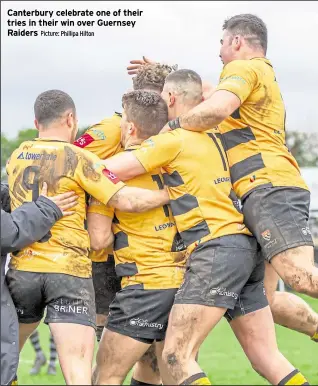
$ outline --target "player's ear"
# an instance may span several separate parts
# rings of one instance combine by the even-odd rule
[[[39,124],[37,120],[35,118],[34,123],[34,124],[37,130],[39,130]]]
[[[175,100],[176,100],[174,95],[170,92],[169,93],[169,107],[171,107],[175,104]]]
[[[76,123],[76,120],[73,113],[71,112],[70,111],[67,115],[66,122],[68,127],[73,128]]]
[[[136,127],[133,122],[130,122],[128,131],[129,135],[133,135],[136,134],[137,129],[136,128]]]
[[[242,44],[242,40],[243,38],[241,36],[237,35],[233,38],[232,43],[232,45],[234,49],[234,50],[238,51],[240,48]]]

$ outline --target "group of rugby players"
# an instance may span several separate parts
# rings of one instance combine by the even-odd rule
[[[47,182],[50,195],[73,190],[78,197],[75,213],[58,221],[44,240],[12,255],[7,280],[20,321],[20,349],[40,322],[47,307],[45,322],[49,324],[56,344],[62,370],[67,384],[121,385],[130,370],[134,367],[131,385],[205,385],[212,384],[197,362],[200,345],[224,315],[254,369],[272,384],[308,385],[306,378],[282,355],[277,346],[274,322],[304,333],[318,342],[318,316],[305,302],[293,294],[275,292],[279,276],[296,291],[318,298],[318,269],[314,265],[313,243],[308,225],[310,194],[295,160],[285,145],[285,109],[271,62],[266,58],[267,30],[262,20],[249,14],[235,16],[225,21],[220,55],[224,66],[217,89],[203,90],[201,78],[196,72],[138,60],[131,68],[134,90],[123,95],[121,111],[93,126],[76,141],[77,117],[73,99],[63,91],[51,90],[39,95],[35,103],[35,122],[40,138],[23,143],[11,156],[7,168],[13,210],[25,201],[36,199],[43,183]],[[95,336],[99,342],[95,366],[92,370]]]

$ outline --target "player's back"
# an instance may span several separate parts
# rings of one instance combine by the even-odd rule
[[[246,194],[256,187],[261,185],[286,186],[292,185],[307,188],[300,174],[298,164],[287,148],[285,134],[285,120],[286,114],[284,104],[274,70],[269,60],[265,58],[256,58],[249,60],[236,60],[226,65],[222,73],[218,89],[225,89],[233,92],[241,99],[242,103],[239,109],[221,123],[219,127],[222,133],[231,169],[231,175],[233,186],[242,200]]]
[[[89,153],[71,144],[61,141],[39,138],[33,141],[24,142],[18,149],[14,151],[7,165],[8,179],[12,203],[12,209],[19,207],[25,201],[36,201],[44,181],[48,184],[48,195],[55,195],[70,191],[74,191],[78,196],[78,202],[73,215],[64,217],[55,224],[48,235],[39,242],[33,244],[14,254],[11,260],[11,267],[20,270],[36,272],[47,272],[64,273],[82,277],[91,277],[91,263],[88,256],[90,246],[88,234],[84,225],[86,214],[85,191],[82,186],[89,186],[93,190],[98,188],[101,181],[101,175],[96,170]]]
[[[229,168],[224,150],[220,139],[221,135],[216,128],[202,133],[198,133],[177,129],[166,134],[153,137],[143,143],[143,147],[134,153],[146,170],[150,170],[156,165],[162,165],[164,171],[163,176],[165,184],[169,187],[170,205],[179,232],[186,245],[193,248],[197,242],[237,233],[250,234],[243,224],[243,217],[240,211],[238,199],[233,191],[230,179]]]

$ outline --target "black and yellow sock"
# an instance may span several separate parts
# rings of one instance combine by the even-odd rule
[[[298,369],[295,369],[288,375],[283,379],[280,381],[278,385],[309,385],[309,384],[306,378],[300,373]]]
[[[44,355],[41,347],[39,338],[39,334],[37,330],[35,330],[31,335],[29,339],[35,351],[37,356]]]
[[[137,380],[132,377],[131,380],[130,385],[133,386],[160,386],[158,385],[151,384],[149,383],[145,383]]]
[[[200,372],[202,373],[198,373],[191,376],[182,382],[180,385],[212,385],[212,384],[209,380],[204,372]]]
[[[57,352],[56,347],[53,336],[52,337],[52,333],[50,336],[50,358],[49,365],[54,367],[56,363],[57,356]]]
[[[313,341],[318,343],[318,327],[317,330],[313,336],[312,335],[311,340],[313,340]]]

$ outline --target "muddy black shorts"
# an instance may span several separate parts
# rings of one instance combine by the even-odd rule
[[[243,202],[243,206],[244,222],[256,238],[261,247],[264,258],[268,261],[273,257],[278,254],[289,249],[301,246],[313,246],[313,242],[310,230],[308,225],[310,198],[310,192],[304,189],[289,187],[270,187],[256,190],[249,194]]]
[[[91,326],[96,328],[96,320],[95,303],[93,283],[91,278],[82,278],[60,273],[41,273],[22,271],[9,269],[6,278],[9,289],[18,314],[19,322],[27,324],[39,322],[43,317],[45,308],[47,307],[47,312],[44,322],[48,324],[51,323],[71,323]]]
[[[110,330],[130,337],[144,343],[150,344],[154,341],[160,341],[164,340],[168,323],[169,314],[173,305],[175,296],[177,289],[151,290],[146,290],[138,288],[134,288],[134,286],[128,286],[117,293],[115,298],[111,305],[107,323],[105,327]]]
[[[107,262],[92,262],[92,275],[95,294],[96,313],[101,314],[107,316],[109,311],[109,307],[111,303],[114,299],[116,294],[121,288],[121,278],[116,275],[114,259],[113,255],[109,255]]]
[[[243,235],[230,235],[207,241],[197,246],[188,259],[184,280],[175,297],[175,304],[194,304],[226,308],[227,310],[225,316],[229,321],[239,316],[254,312],[267,306],[268,304],[264,288],[264,260],[258,248],[256,238]]]

